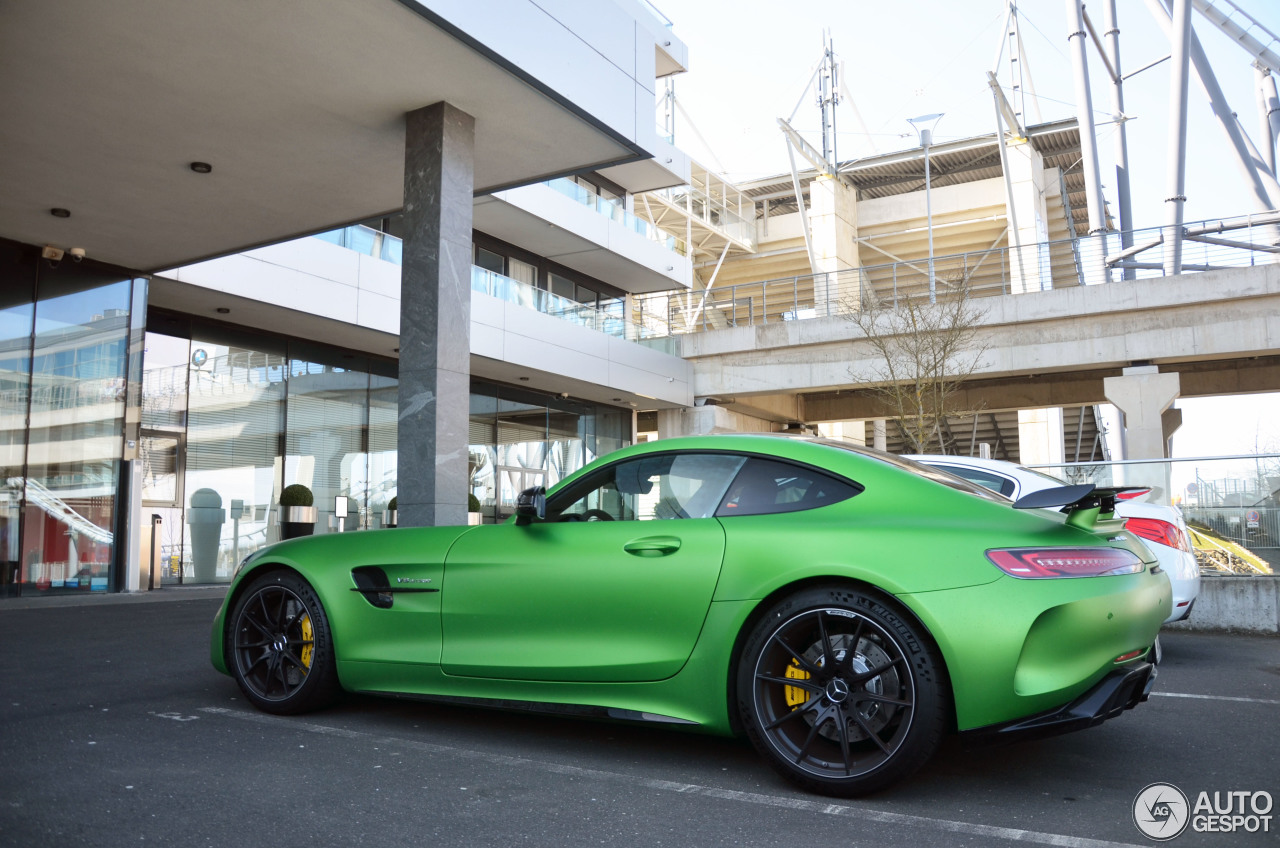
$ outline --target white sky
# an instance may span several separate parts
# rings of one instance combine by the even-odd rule
[[[935,144],[995,131],[994,105],[986,79],[1004,39],[1005,0],[788,0],[653,0],[689,49],[689,72],[677,77],[676,95],[692,122],[677,116],[676,144],[704,164],[737,181],[787,172],[789,164],[777,118],[792,115],[823,47],[823,28],[830,28],[836,55],[844,60],[845,83],[872,136],[863,135],[847,102],[837,109],[838,155],[843,160],[918,146],[908,117],[945,112],[935,131]],[[1162,224],[1166,187],[1170,65],[1167,61],[1126,81],[1125,98],[1135,227]],[[1193,73],[1190,81],[1186,222],[1258,212]],[[1185,423],[1173,440],[1176,456],[1219,455],[1254,452],[1255,445],[1280,449],[1280,394],[1229,399],[1181,399]],[[1025,54],[1045,122],[1075,115],[1074,87],[1067,42],[1066,3],[1061,0],[1025,0],[1018,4]],[[1222,87],[1246,131],[1256,140],[1258,120],[1250,58],[1197,12],[1192,21]],[[1169,54],[1169,43],[1142,0],[1117,0],[1122,70],[1127,73]],[[1111,118],[1110,85],[1092,43],[1088,55],[1104,191],[1115,216],[1114,123]],[[792,125],[820,149],[820,113],[811,94],[801,104]],[[1234,0],[1273,33],[1280,34],[1280,1]],[[1102,2],[1088,5],[1098,32],[1104,31]],[[1005,52],[997,76],[1007,89],[1010,74]]]

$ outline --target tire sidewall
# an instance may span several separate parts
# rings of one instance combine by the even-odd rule
[[[852,587],[828,586],[803,589],[776,602],[757,620],[743,646],[736,674],[736,697],[739,717],[750,741],[778,773],[809,790],[835,796],[850,797],[876,791],[904,779],[920,768],[936,751],[946,727],[946,708],[949,703],[949,685],[936,648],[920,626],[909,620],[892,602],[872,591]],[[781,756],[767,736],[756,710],[754,679],[758,659],[775,631],[797,616],[814,610],[831,608],[847,610],[863,616],[885,631],[908,661],[915,701],[907,736],[889,759],[867,772],[847,778],[824,777],[802,769]]]
[[[336,698],[338,691],[333,645],[327,616],[318,596],[303,578],[291,571],[277,570],[253,578],[234,604],[226,631],[225,653],[230,658],[229,667],[240,689],[255,707],[266,712],[285,715],[306,712],[326,706]],[[311,621],[313,645],[312,661],[306,679],[298,689],[284,699],[267,699],[256,692],[245,681],[240,667],[241,659],[235,647],[235,638],[244,609],[264,590],[275,587],[283,588],[294,594],[303,605]]]

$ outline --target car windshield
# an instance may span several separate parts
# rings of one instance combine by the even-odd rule
[[[950,473],[897,455],[833,439],[818,439],[820,443],[863,455],[889,464],[947,486],[970,494],[983,499],[1008,504],[1012,502],[1009,498]]]

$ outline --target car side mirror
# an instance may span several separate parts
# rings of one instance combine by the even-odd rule
[[[542,486],[527,488],[518,494],[515,513],[517,518],[517,524],[527,524],[534,518],[545,519],[546,513],[546,488]]]

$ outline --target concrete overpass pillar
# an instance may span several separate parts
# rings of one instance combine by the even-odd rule
[[[1104,379],[1104,393],[1107,399],[1122,412],[1124,425],[1123,448],[1124,459],[1164,459],[1168,457],[1168,444],[1165,432],[1165,413],[1180,394],[1180,375],[1176,373],[1160,373],[1157,366],[1137,366],[1123,369],[1122,376]]]
[[[1064,433],[1062,409],[1058,407],[1026,410],[1019,410],[1018,415],[1019,449],[1019,464],[1029,466],[1061,464],[1064,460]]]
[[[400,310],[401,318],[398,402],[398,497],[400,526],[466,525],[467,517],[468,437],[470,374],[470,280],[473,192],[474,117],[442,102],[407,113],[404,182],[404,237]]]
[[[840,272],[859,267],[860,263],[857,241],[857,191],[832,176],[820,176],[810,184],[810,201],[809,220],[816,272],[829,275],[825,280],[815,279],[814,303],[819,314],[835,314],[843,300],[858,305],[861,297],[859,274],[836,275]]]
[[[1028,141],[1008,145],[1009,192],[1007,202],[1007,214],[1010,225],[1009,243],[1011,248],[1010,259],[1011,290],[1014,294],[1052,289],[1052,283],[1047,243],[1049,239],[1047,222],[1046,177],[1043,156]]]

